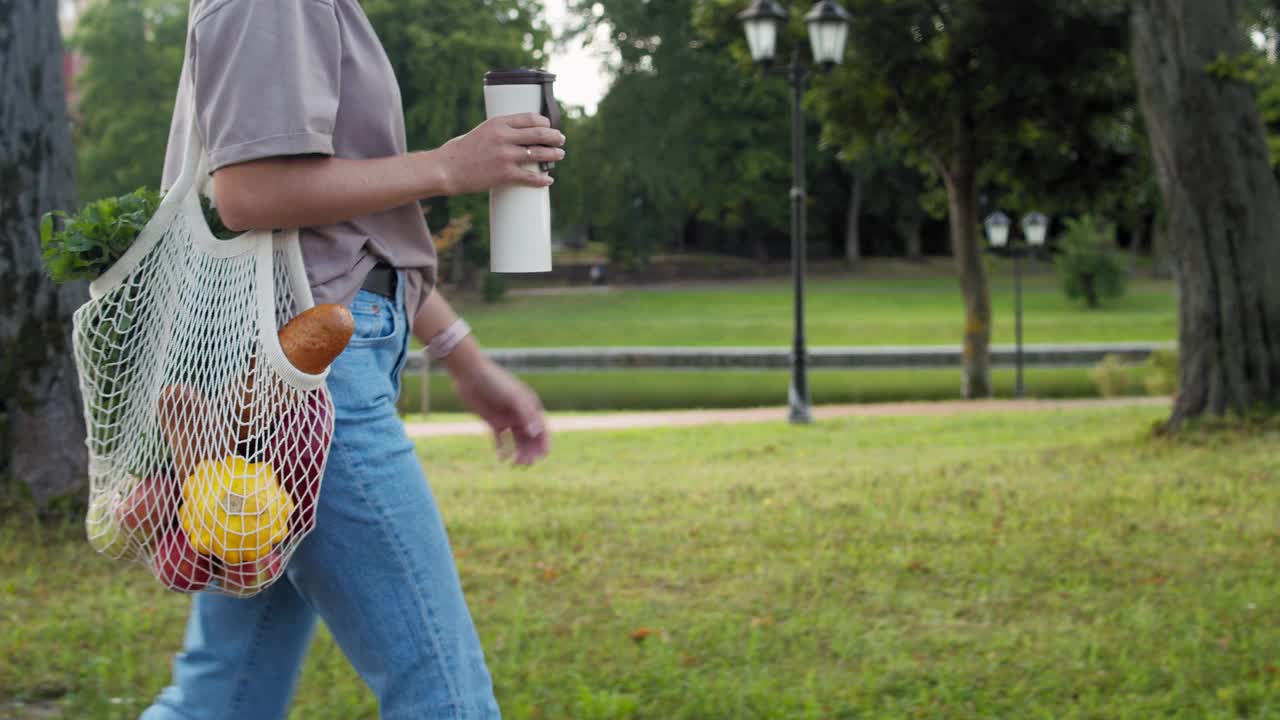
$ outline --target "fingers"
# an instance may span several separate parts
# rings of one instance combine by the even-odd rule
[[[547,456],[550,448],[550,433],[548,429],[544,410],[539,397],[533,391],[527,391],[519,400],[511,433],[515,442],[515,462],[519,465],[530,465]]]
[[[518,443],[513,440],[507,431],[495,431],[494,435],[495,441],[495,449],[499,461],[504,463],[516,459],[518,449]]]
[[[529,466],[546,457],[550,450],[550,433],[539,425],[536,432],[530,432],[530,427],[517,428],[495,432],[495,448],[499,461],[503,463],[510,462],[520,466]]]
[[[526,397],[526,401],[520,413],[521,422],[513,432],[517,445],[517,462],[524,464],[531,464],[543,458],[550,452],[550,434],[541,402],[537,395],[531,392]]]
[[[527,162],[559,162],[565,158],[565,151],[558,148],[536,146],[528,148],[525,152],[523,160]]]
[[[521,113],[497,118],[498,121],[511,127],[519,129],[526,128],[550,128],[550,120],[546,117],[537,113]]]
[[[566,139],[562,132],[549,128],[533,128],[510,131],[509,140],[514,145],[560,147],[565,144]]]
[[[544,430],[532,435],[523,432],[513,433],[515,440],[515,463],[519,465],[531,465],[545,457],[549,454],[550,446],[550,434]]]
[[[555,183],[554,179],[551,175],[540,172],[519,169],[514,172],[511,179],[510,184],[536,188],[540,188],[549,187]]]

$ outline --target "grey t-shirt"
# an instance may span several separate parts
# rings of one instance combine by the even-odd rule
[[[163,184],[167,189],[180,174],[194,86],[197,123],[213,171],[228,165],[277,156],[322,155],[361,160],[403,154],[407,149],[401,94],[389,59],[357,0],[192,0],[188,45],[171,128]],[[341,223],[300,229],[301,246],[316,302],[348,304],[379,259],[406,271],[406,306],[412,314],[434,285],[436,253],[423,215],[417,203]]]

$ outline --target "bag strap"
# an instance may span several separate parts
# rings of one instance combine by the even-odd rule
[[[198,122],[194,74],[187,68],[186,86],[188,96],[186,100],[187,116],[185,126],[185,141],[181,157],[181,168],[178,178],[170,189],[171,193],[186,194],[194,185],[198,191],[203,192],[209,182],[209,160],[202,140]]]
[[[180,87],[186,89],[186,98],[179,91],[177,102],[186,106],[187,113],[179,174],[169,191],[179,197],[187,192],[195,184],[198,191],[203,192],[207,189],[209,172],[207,155],[201,138],[198,121],[195,80],[194,29],[204,4],[199,0],[189,0],[188,13]],[[175,104],[175,113],[180,105]]]

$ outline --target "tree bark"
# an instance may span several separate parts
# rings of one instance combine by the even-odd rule
[[[923,222],[918,218],[906,222],[904,231],[906,252],[906,258],[911,261],[919,261],[923,260],[922,238]]]
[[[13,477],[27,484],[38,504],[83,487],[88,474],[84,422],[71,348],[70,315],[87,296],[83,284],[56,286],[48,279],[42,267],[38,228],[40,216],[49,210],[74,208],[73,155],[64,93],[63,54],[55,0],[15,0],[0,3],[0,135],[0,411],[7,414],[5,438],[0,438],[0,450]]]
[[[1274,282],[1280,269],[1280,188],[1270,170],[1263,126],[1247,83],[1210,72],[1207,67],[1219,57],[1237,58],[1245,49],[1236,23],[1239,0],[1136,0],[1132,12],[1133,51],[1142,107],[1151,139],[1157,176],[1169,213],[1169,242],[1180,290],[1180,383],[1169,426],[1176,428],[1188,419],[1280,404],[1280,283]]]
[[[978,231],[977,164],[970,133],[964,119],[956,127],[956,154],[950,166],[941,169],[948,196],[951,245],[957,266],[965,310],[962,394],[967,400],[991,397],[990,361],[991,305]]]
[[[1151,265],[1148,273],[1153,280],[1168,280],[1172,278],[1172,270],[1169,258],[1168,220],[1159,217],[1152,223],[1151,244]]]
[[[860,221],[866,180],[861,172],[854,171],[846,220],[845,245],[845,260],[848,267],[855,270],[861,266],[862,254],[860,232]]]
[[[1137,268],[1142,246],[1145,242],[1149,227],[1147,217],[1139,214],[1134,222],[1130,238],[1128,265],[1128,274],[1132,279],[1137,273]]]

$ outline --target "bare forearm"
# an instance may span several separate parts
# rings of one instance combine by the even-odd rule
[[[330,224],[414,203],[420,199],[447,194],[449,190],[436,150],[397,156],[363,160],[322,157],[275,158],[222,168],[214,174],[215,199],[224,223],[233,230],[310,227]]]
[[[434,290],[426,299],[414,320],[412,329],[416,338],[426,346],[431,340],[450,326],[458,317],[456,312],[438,290]],[[487,360],[474,336],[467,336],[451,354],[442,361],[451,374],[455,376],[477,369]]]
[[[534,163],[563,160],[564,135],[548,127],[549,121],[540,115],[526,114],[491,119],[471,132],[434,150],[376,159],[345,159],[333,157],[273,157],[224,167],[214,172],[214,195],[223,223],[233,230],[302,228],[331,224],[400,207],[431,197],[478,192],[505,185],[548,187],[552,182],[550,176],[525,167]]]

